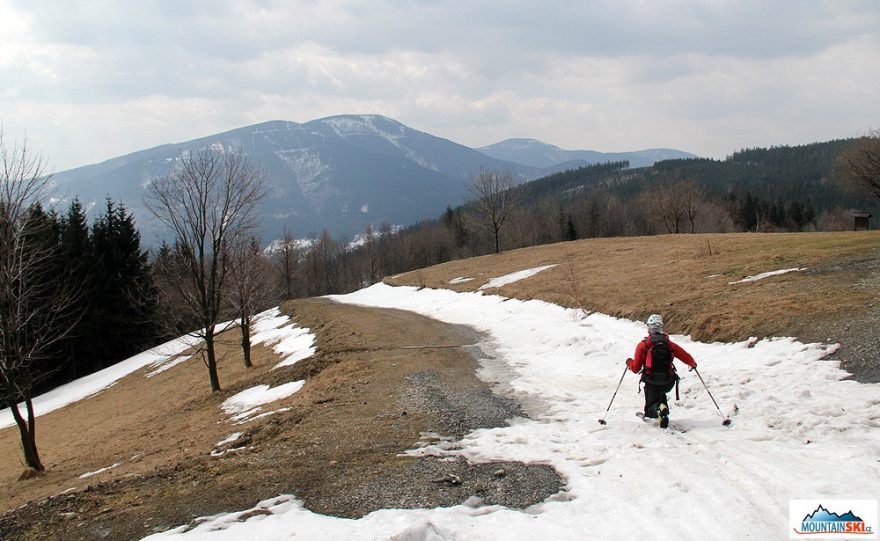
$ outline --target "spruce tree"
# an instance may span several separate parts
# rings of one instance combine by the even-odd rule
[[[96,219],[92,227],[92,274],[94,278],[92,308],[85,334],[90,337],[92,359],[103,368],[126,358],[151,345],[157,333],[154,317],[157,297],[146,252],[141,250],[140,235],[135,226],[133,217],[122,204],[116,205],[108,197],[103,214]]]
[[[92,250],[86,213],[79,199],[75,198],[68,207],[67,211],[60,220],[59,243],[59,261],[68,282],[77,293],[78,309],[70,314],[67,323],[71,328],[64,345],[61,362],[64,366],[60,376],[66,382],[97,370],[91,355],[90,337],[85,334],[86,327],[85,322],[89,317],[93,296],[91,291],[92,283],[90,271]]]

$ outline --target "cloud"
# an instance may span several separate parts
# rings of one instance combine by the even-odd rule
[[[672,146],[706,155],[725,156],[740,146],[799,143],[864,133],[866,120],[880,117],[876,60],[880,54],[880,6],[874,2],[779,1],[555,2],[550,4],[494,0],[474,2],[384,0],[374,2],[241,0],[65,3],[0,0],[0,120],[11,137],[25,132],[61,168],[93,162],[148,146],[191,138],[270,119],[306,121],[328,115],[356,112],[385,114],[425,131],[478,147],[510,136],[535,137],[563,147],[623,150],[649,146]]]

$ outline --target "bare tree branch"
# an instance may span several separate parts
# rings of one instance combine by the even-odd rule
[[[159,281],[171,289],[183,306],[202,329],[191,334],[205,340],[205,350],[203,358],[208,369],[212,391],[220,390],[214,342],[216,327],[228,306],[225,287],[229,276],[230,266],[229,256],[231,247],[249,236],[255,228],[255,209],[265,194],[263,174],[251,164],[246,155],[237,150],[216,150],[206,148],[181,154],[178,167],[167,176],[156,180],[147,187],[146,206],[158,219],[168,227],[175,238],[174,261],[177,279]]]
[[[52,372],[39,364],[51,358],[53,349],[69,332],[71,322],[69,317],[78,298],[76,290],[52,275],[55,245],[45,243],[47,223],[40,207],[49,193],[51,175],[41,157],[31,153],[26,143],[7,146],[0,131],[0,399],[9,406],[21,434],[22,447],[27,465],[38,471],[44,470],[37,449],[32,394],[35,384]],[[19,408],[21,401],[25,404],[27,418],[21,415]]]
[[[500,231],[524,198],[524,188],[514,184],[513,174],[510,170],[494,171],[482,168],[477,173],[471,176],[468,185],[468,191],[472,197],[471,201],[481,218],[477,223],[493,236],[495,253],[500,253]]]
[[[268,278],[272,271],[271,263],[262,252],[259,241],[255,236],[239,241],[231,248],[229,294],[231,305],[238,318],[242,336],[241,343],[245,368],[250,368],[252,364],[251,359],[251,330],[255,315],[270,306],[273,295],[271,283]]]
[[[869,136],[858,140],[838,157],[837,172],[841,180],[856,188],[880,198],[880,130],[873,130]]]

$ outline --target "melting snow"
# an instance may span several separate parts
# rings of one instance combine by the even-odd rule
[[[79,476],[80,479],[84,479],[100,474],[109,470],[117,467],[121,465],[121,463],[114,463],[113,465],[91,472],[85,473]]]
[[[741,283],[745,283],[757,281],[769,277],[784,274],[792,272],[798,272],[806,270],[806,268],[791,268],[789,269],[785,269],[767,272],[759,274],[753,276],[749,276],[741,280],[737,281],[729,282],[729,285]]]
[[[96,394],[111,386],[124,377],[144,367],[155,368],[146,375],[151,377],[187,360],[190,357],[181,355],[186,350],[198,344],[200,340],[190,335],[184,335],[125,360],[103,370],[74,381],[34,398],[33,402],[36,415],[41,415]],[[281,315],[279,309],[275,308],[259,314],[256,319],[252,341],[255,344],[264,342],[273,346],[274,351],[285,357],[274,368],[290,365],[314,354],[314,336],[305,328],[298,327],[286,316]],[[9,408],[0,410],[0,429],[16,424]],[[218,329],[225,329],[237,323],[233,321],[219,324]]]
[[[95,394],[114,384],[120,379],[146,366],[158,365],[180,354],[192,345],[191,337],[186,335],[155,347],[93,374],[74,381],[34,398],[33,402],[36,415],[42,415]],[[0,410],[0,428],[11,426],[15,423],[9,408]]]
[[[266,385],[259,385],[245,390],[225,400],[221,406],[224,411],[229,414],[238,414],[252,411],[259,406],[290,396],[302,388],[305,382],[304,380],[300,380],[273,387]]]
[[[522,270],[499,277],[491,279],[490,281],[479,288],[481,290],[496,288],[516,282],[533,276],[547,269],[559,266],[556,264],[549,265]]]
[[[233,442],[239,438],[243,434],[240,432],[236,432],[231,434],[226,438],[216,443],[214,447],[219,447],[227,444]]]
[[[285,357],[273,368],[288,366],[307,358],[314,354],[316,350],[314,346],[315,337],[308,328],[299,327],[286,316],[281,314],[278,307],[259,314],[254,324],[252,340],[253,344],[265,343],[273,347],[273,351]]]

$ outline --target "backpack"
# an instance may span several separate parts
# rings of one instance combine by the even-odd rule
[[[668,341],[668,337],[664,334],[657,333],[646,338],[649,347],[646,358],[646,362],[644,371],[642,375],[642,381],[647,384],[667,387],[666,392],[670,390],[678,378],[673,365],[673,355]]]

